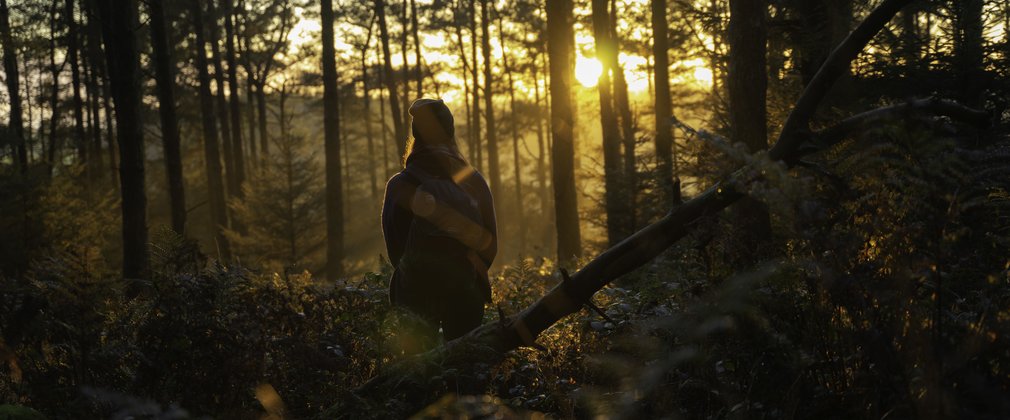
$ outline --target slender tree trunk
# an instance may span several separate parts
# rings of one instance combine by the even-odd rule
[[[609,28],[610,22],[607,11],[608,4],[607,0],[592,0],[592,19],[597,58],[603,63],[603,69],[597,85],[600,101],[600,116],[602,131],[604,163],[605,201],[608,243],[612,246],[624,239],[630,233],[625,228],[628,215],[624,211],[623,183],[621,153],[621,138],[612,94],[611,73],[616,67],[611,60],[615,56],[611,52],[614,48]]]
[[[522,256],[526,249],[527,224],[525,214],[525,206],[523,198],[521,174],[522,174],[522,167],[519,150],[520,137],[518,133],[518,126],[513,75],[509,60],[509,55],[505,48],[506,44],[502,14],[498,13],[499,42],[501,47],[503,63],[503,69],[507,76],[510,107],[510,120],[512,141],[516,203],[516,217],[519,236],[519,252]]]
[[[258,116],[260,145],[261,157],[265,161],[269,153],[269,139],[267,123],[267,104],[265,90],[265,78],[260,78],[255,81],[257,105]]]
[[[195,51],[197,70],[199,82],[199,99],[203,130],[205,159],[208,182],[208,201],[210,205],[211,219],[214,229],[218,254],[220,259],[226,261],[231,261],[231,252],[229,243],[224,233],[227,223],[227,215],[225,199],[225,188],[222,174],[221,159],[218,141],[218,133],[214,111],[213,97],[210,87],[211,82],[208,70],[208,62],[206,54],[206,44],[203,31],[204,25],[202,14],[202,8],[199,0],[190,0],[190,10],[193,21],[193,28],[195,35]]]
[[[102,161],[101,152],[101,131],[98,104],[99,91],[97,92],[96,70],[93,66],[90,54],[91,45],[88,41],[85,46],[89,53],[81,55],[81,61],[83,72],[83,79],[86,95],[82,97],[87,120],[86,141],[88,151],[87,155],[93,157],[89,160],[89,164],[96,180],[101,176]]]
[[[394,163],[393,159],[390,159],[389,152],[391,145],[389,141],[389,129],[386,123],[386,105],[387,100],[381,86],[378,91],[379,91],[380,119],[379,117],[380,131],[382,135],[383,163],[382,167],[383,171],[383,179],[387,178],[391,172],[390,167]],[[380,83],[385,84],[386,82],[386,74],[384,69],[380,68]]]
[[[162,142],[166,171],[171,211],[172,228],[177,234],[184,235],[185,227],[186,211],[183,179],[179,128],[176,114],[174,93],[175,83],[171,53],[169,38],[163,6],[163,0],[149,0],[149,12],[153,58],[161,124]]]
[[[535,116],[538,148],[537,171],[537,180],[538,182],[541,220],[545,222],[549,216],[549,199],[547,181],[546,154],[545,147],[545,139],[543,127],[543,109],[541,101],[540,79],[538,73],[539,66],[535,62],[532,68],[533,72],[535,105]]]
[[[675,173],[673,169],[676,158],[671,127],[668,120],[672,115],[669,76],[669,50],[666,0],[651,0],[652,18],[655,91],[655,147],[657,159],[657,174],[663,200],[666,208],[670,208],[674,205],[681,203],[679,174]]]
[[[371,24],[368,31],[368,36],[365,45],[361,52],[362,85],[365,132],[367,145],[369,164],[369,171],[371,190],[371,196],[373,200],[378,198],[378,182],[376,174],[376,169],[372,120],[370,89],[368,81],[368,72],[367,55],[369,48],[372,30]]]
[[[414,69],[417,98],[422,98],[424,93],[423,84],[422,58],[421,45],[418,33],[419,33],[417,12],[415,0],[410,0],[411,23],[412,31],[412,35],[414,43],[415,61],[415,65]]]
[[[383,76],[389,97],[390,109],[393,122],[394,132],[394,140],[397,146],[398,156],[402,156],[405,151],[407,136],[398,100],[397,88],[391,62],[391,55],[389,45],[389,35],[386,21],[385,6],[385,0],[375,0],[374,3],[375,12],[378,18],[384,63],[383,70]]]
[[[467,76],[468,70],[470,67],[467,56],[463,39],[462,30],[462,25],[456,24],[452,26],[455,30],[458,46],[460,60],[462,63],[461,76],[464,86],[464,106],[466,110],[467,134],[467,157],[470,162],[475,162],[476,158],[475,151],[476,136],[479,134],[474,132],[473,127],[472,114],[470,106],[470,82]],[[454,4],[453,11],[455,20],[459,22],[459,14],[460,4]]]
[[[339,105],[338,78],[335,59],[332,0],[321,0],[322,46],[322,61],[324,94],[323,98],[326,182],[327,246],[327,279],[332,282],[343,276],[344,240],[343,192],[342,188]]]
[[[484,81],[484,96],[485,118],[488,154],[488,166],[490,181],[490,189],[493,197],[501,197],[500,192],[502,187],[496,128],[493,104],[492,68],[489,26],[491,22],[490,17],[490,8],[494,6],[487,0],[481,0],[482,42]]]
[[[402,11],[400,18],[401,27],[400,40],[400,50],[402,62],[401,79],[403,81],[402,102],[402,121],[404,121],[405,127],[409,134],[411,120],[409,114],[409,108],[412,102],[409,98],[410,94],[410,68],[408,60],[409,10],[409,0],[403,0]]]
[[[122,182],[117,180],[120,168],[117,164],[117,146],[115,126],[113,122],[113,109],[110,78],[109,75],[108,65],[103,61],[98,69],[101,73],[102,79],[102,106],[105,123],[105,137],[108,156],[110,176],[115,186]],[[93,16],[99,16],[95,2],[97,0],[87,0],[85,3],[91,11]],[[94,29],[101,37],[101,28]],[[100,27],[100,22],[95,21],[95,25]]]
[[[217,117],[219,121],[221,130],[221,141],[225,168],[226,192],[228,197],[236,196],[239,189],[238,179],[235,168],[235,156],[232,145],[232,134],[228,102],[225,96],[226,89],[225,80],[225,71],[222,64],[222,58],[220,52],[220,32],[218,24],[218,13],[213,0],[206,2],[208,15],[206,22],[211,52],[211,61],[214,72],[214,80],[216,88],[215,102]]]
[[[234,10],[232,0],[222,0],[225,35],[225,58],[227,69],[229,92],[229,101],[231,124],[231,136],[235,187],[233,194],[237,197],[243,197],[242,186],[245,180],[245,161],[242,135],[241,112],[237,71],[238,64],[236,57],[234,18]],[[241,231],[242,226],[234,226]]]
[[[239,8],[243,24],[242,30],[240,31],[243,35],[239,37],[240,55],[243,67],[245,71],[245,79],[248,129],[250,162],[255,166],[258,162],[256,142],[256,131],[258,126],[256,113],[254,89],[254,84],[255,74],[250,59],[250,53],[248,29],[246,27],[247,16],[243,4],[243,0],[239,0]]]
[[[983,39],[984,25],[983,14],[984,0],[960,0],[955,2],[955,70],[959,79],[961,102],[970,107],[976,107],[982,103],[985,81]]]
[[[58,164],[57,154],[61,148],[60,136],[58,132],[59,128],[60,111],[59,106],[59,97],[60,91],[59,82],[60,68],[56,66],[57,13],[59,0],[53,0],[50,9],[50,27],[49,50],[49,68],[52,81],[52,91],[50,99],[50,104],[51,116],[49,124],[49,134],[50,138],[47,158],[48,164],[48,175],[52,176],[54,167]]]
[[[74,139],[77,150],[79,163],[87,165],[88,179],[94,180],[96,173],[93,163],[88,161],[86,136],[84,127],[83,104],[81,93],[81,80],[79,62],[79,39],[77,31],[76,16],[74,4],[74,0],[66,0],[65,4],[64,13],[67,25],[67,50],[68,58],[71,69],[71,76],[73,103],[74,129]]]
[[[730,50],[727,83],[728,88],[730,133],[732,141],[745,144],[751,153],[767,149],[766,95],[767,87],[766,52],[767,31],[765,22],[766,4],[764,0],[730,0],[730,15],[728,41]],[[753,245],[766,242],[770,239],[771,227],[767,206],[755,198],[746,197],[736,206],[739,229],[743,233],[740,239],[749,250],[761,249]],[[751,257],[758,258],[754,250]]]
[[[471,72],[473,91],[473,99],[472,106],[473,122],[471,127],[473,131],[475,139],[474,147],[476,160],[476,167],[478,171],[484,172],[483,159],[483,141],[481,137],[481,117],[479,100],[480,96],[479,92],[480,88],[478,77],[477,45],[478,45],[476,6],[476,0],[469,0],[468,7],[471,38],[471,61],[473,64],[471,68]]]
[[[0,0],[0,42],[2,42],[4,71],[10,104],[8,127],[13,137],[14,153],[22,173],[27,173],[28,166],[27,151],[24,135],[21,99],[19,85],[19,70],[9,22],[9,11],[6,0]]]
[[[622,211],[625,215],[623,222],[623,228],[628,236],[636,230],[637,224],[635,211],[637,195],[637,166],[635,150],[636,137],[628,93],[628,87],[625,79],[624,70],[619,61],[620,39],[617,32],[617,11],[616,0],[610,0],[610,22],[609,26],[613,48],[610,52],[611,56],[609,60],[612,64],[614,98],[622,134],[623,160],[622,178],[624,195],[622,202]]]
[[[118,138],[120,142],[120,170],[123,243],[123,277],[129,279],[145,278],[148,266],[148,236],[146,214],[145,168],[140,71],[140,61],[136,42],[138,37],[134,30],[138,27],[136,2],[132,0],[98,0],[98,7],[105,47],[105,53],[117,121]]]
[[[572,98],[571,85],[574,72],[574,56],[573,5],[571,0],[555,0],[547,3],[547,18],[548,50],[550,62],[551,130],[553,139],[552,156],[552,184],[554,188],[556,223],[558,238],[558,264],[569,265],[582,254],[574,170],[574,116],[572,110]]]
[[[91,123],[91,155],[95,161],[94,166],[95,175],[100,177],[102,172],[102,160],[101,156],[102,142],[102,125],[100,113],[100,99],[104,93],[99,86],[99,78],[105,78],[104,63],[101,47],[101,29],[96,18],[97,14],[93,13],[88,16],[85,29],[86,41],[86,67],[89,71],[86,79],[89,104],[89,119]],[[81,4],[82,10],[93,9],[90,4],[94,0],[86,0]],[[110,180],[114,187],[118,189],[118,179],[111,173]],[[110,154],[109,159],[115,158]],[[106,130],[111,129],[107,125]]]

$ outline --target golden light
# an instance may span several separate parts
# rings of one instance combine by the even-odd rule
[[[575,76],[577,81],[583,86],[589,88],[595,87],[598,83],[599,79],[602,74],[602,63],[598,60],[594,58],[589,58],[580,56],[576,58],[575,69]]]
[[[713,82],[713,73],[711,69],[707,67],[703,66],[695,67],[693,75],[695,80],[700,84],[708,86],[712,86]]]

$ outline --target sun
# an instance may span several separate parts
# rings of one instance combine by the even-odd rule
[[[575,68],[575,76],[577,81],[583,86],[589,88],[595,87],[598,83],[599,79],[602,74],[602,63],[598,60],[594,58],[589,58],[580,56],[576,59]]]

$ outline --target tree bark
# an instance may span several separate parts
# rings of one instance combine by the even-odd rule
[[[490,188],[493,197],[501,197],[501,177],[496,128],[493,104],[492,68],[489,26],[491,22],[490,17],[490,9],[494,6],[487,0],[481,0],[482,44],[484,80],[484,94],[485,120],[488,155],[488,165]],[[499,219],[504,218],[499,213]]]
[[[417,98],[422,98],[424,93],[423,84],[422,58],[421,47],[418,32],[419,32],[418,23],[417,10],[415,0],[410,0],[411,25],[412,31],[412,37],[414,42],[415,62],[414,73],[415,77],[416,91]]]
[[[215,102],[217,117],[219,121],[221,130],[221,142],[225,167],[226,191],[227,197],[237,196],[239,188],[238,180],[235,169],[235,156],[232,145],[232,132],[230,120],[228,102],[225,96],[226,87],[225,82],[225,73],[220,52],[220,31],[217,23],[218,17],[218,12],[214,4],[215,0],[206,1],[208,17],[206,21],[209,36],[209,42],[211,49],[211,61],[214,71],[214,80],[216,88]]]
[[[77,149],[79,163],[87,165],[88,179],[94,180],[96,173],[93,163],[88,161],[86,136],[84,127],[83,104],[81,93],[81,81],[79,61],[79,41],[75,13],[74,0],[65,0],[64,13],[67,25],[67,49],[68,59],[71,69],[71,73],[74,125],[74,143]]]
[[[669,207],[680,203],[679,174],[674,173],[674,164],[676,157],[674,146],[673,134],[668,121],[672,114],[672,109],[669,78],[669,50],[667,12],[666,0],[651,0],[651,13],[653,36],[654,75],[655,103],[655,151],[657,159],[657,176],[663,202]]]
[[[3,61],[5,78],[10,104],[8,127],[13,137],[14,153],[22,175],[28,172],[28,157],[24,133],[22,108],[19,81],[19,72],[16,54],[9,22],[9,11],[6,0],[0,0],[0,41],[3,45]]]
[[[522,187],[522,165],[519,150],[520,137],[518,133],[518,123],[513,73],[509,59],[509,53],[505,50],[506,42],[502,13],[498,13],[499,42],[501,47],[503,63],[503,69],[507,76],[510,108],[510,120],[512,139],[512,146],[514,170],[514,180],[516,199],[516,215],[519,240],[519,255],[523,255],[526,249],[526,243],[527,227]]]
[[[326,184],[327,260],[326,276],[329,281],[335,281],[343,275],[344,241],[343,222],[343,199],[341,165],[339,98],[334,44],[332,0],[321,0],[322,48],[322,62],[324,93],[323,100]]]
[[[357,398],[345,398],[346,405],[332,407],[328,413],[364,412],[388,399],[388,395],[397,395],[410,391],[418,391],[429,383],[421,379],[442,373],[447,366],[457,367],[462,371],[476,363],[495,363],[501,360],[506,352],[521,346],[535,346],[535,337],[560,319],[579,310],[592,295],[610,282],[650,261],[689,232],[701,217],[714,215],[743,196],[734,186],[753,179],[741,179],[739,170],[733,177],[712,187],[670,211],[665,217],[639,231],[617,245],[605,251],[572,276],[568,276],[545,296],[521,312],[498,322],[488,323],[443,346],[393,365],[355,391]],[[829,58],[825,65],[805,91],[790,115],[791,127],[805,127],[830,86],[868,42],[900,8],[913,0],[884,0]],[[798,148],[810,135],[800,131],[783,131],[770,154],[776,159],[783,159],[787,163],[798,159]],[[561,1],[548,3],[548,29],[553,34],[554,13],[571,9],[552,10]],[[410,415],[416,407],[404,407]],[[551,44],[564,41],[552,38]],[[552,90],[559,79],[553,79]]]
[[[608,0],[592,0],[592,24],[597,59],[602,63],[603,70],[597,85],[600,104],[600,118],[602,129],[604,164],[605,200],[607,235],[610,246],[617,244],[631,233],[626,229],[627,215],[624,211],[625,207],[623,168],[621,156],[621,145],[622,141],[618,126],[617,116],[615,112],[611,81],[611,74],[616,66],[612,60],[617,55],[611,52],[616,49],[611,38],[610,21],[607,10]]]
[[[369,25],[367,32],[366,40],[362,49],[360,58],[361,64],[361,72],[363,96],[364,121],[369,163],[369,171],[371,190],[371,196],[373,200],[378,198],[378,189],[376,171],[371,105],[370,89],[368,81],[368,69],[367,56],[371,41],[374,24],[374,19]]]
[[[616,0],[610,0],[609,25],[611,42],[614,48],[610,52],[611,56],[609,60],[612,64],[614,98],[621,129],[623,150],[622,187],[623,193],[622,212],[626,215],[622,226],[629,235],[635,231],[637,224],[635,211],[637,207],[637,164],[635,150],[636,139],[628,92],[628,88],[623,67],[619,62],[620,40],[617,30],[618,25]]]
[[[231,252],[228,240],[224,233],[227,223],[224,183],[222,175],[221,160],[214,109],[213,98],[210,87],[211,80],[208,70],[208,62],[206,54],[206,44],[203,31],[204,25],[202,14],[202,7],[199,0],[190,0],[190,10],[193,21],[193,28],[195,35],[195,52],[199,85],[198,92],[204,140],[204,152],[208,184],[208,201],[210,205],[211,219],[213,225],[219,259],[227,262],[231,260]]]
[[[955,70],[960,81],[960,98],[966,105],[974,107],[982,103],[982,95],[985,83],[983,37],[984,24],[983,13],[984,0],[961,0],[954,2],[955,46]]]
[[[115,108],[116,124],[120,146],[120,172],[123,244],[123,277],[129,279],[140,279],[146,277],[148,265],[148,233],[146,221],[145,160],[144,148],[139,53],[136,42],[137,38],[134,28],[138,27],[136,2],[132,0],[98,0],[98,10],[101,23],[112,96]]]
[[[471,72],[473,91],[472,110],[473,120],[471,129],[474,134],[475,141],[473,145],[475,152],[476,161],[475,166],[479,172],[484,172],[483,145],[483,141],[481,135],[481,129],[480,94],[479,95],[480,86],[478,78],[478,57],[477,53],[478,45],[476,6],[476,0],[469,0],[468,4],[469,26],[471,37]]]
[[[86,84],[88,95],[88,113],[90,132],[90,154],[94,160],[93,165],[96,178],[101,176],[102,170],[102,135],[99,99],[104,95],[99,86],[99,78],[106,78],[100,43],[101,37],[101,29],[94,13],[88,16],[85,28],[86,44],[85,64],[86,76]],[[93,0],[86,0],[81,3],[82,14],[86,15],[86,11]],[[114,175],[109,178],[114,187],[118,189],[118,181]],[[107,125],[106,130],[111,129]],[[110,153],[109,159],[113,158]]]
[[[245,180],[245,160],[242,133],[241,114],[237,70],[238,65],[236,57],[234,18],[234,10],[232,0],[222,0],[225,35],[225,58],[227,69],[229,92],[229,102],[232,133],[231,137],[234,172],[234,180],[236,187],[233,193],[236,197],[243,197],[242,186]],[[234,226],[241,231],[242,226]]]
[[[50,105],[51,115],[49,125],[49,131],[50,139],[47,154],[48,175],[52,177],[53,169],[57,164],[57,154],[61,146],[61,141],[62,137],[58,134],[60,114],[59,105],[59,76],[61,72],[61,67],[57,67],[55,55],[56,55],[57,23],[57,18],[58,0],[53,0],[50,7],[50,27],[49,50],[49,68],[52,81],[52,90],[50,98]]]
[[[574,116],[572,110],[572,98],[571,85],[574,72],[574,54],[573,5],[571,0],[556,0],[547,3],[547,30],[550,73],[551,129],[553,141],[551,153],[552,171],[552,184],[554,189],[558,260],[560,265],[569,265],[582,254],[574,169]]]
[[[390,108],[390,112],[392,117],[394,130],[394,140],[397,146],[398,156],[402,156],[405,152],[407,135],[405,129],[400,107],[394,73],[392,68],[389,44],[390,39],[387,26],[384,0],[374,0],[374,6],[378,19],[380,31],[380,38],[384,60],[383,73],[385,83],[389,98]]]
[[[171,53],[168,28],[163,7],[163,0],[150,0],[148,4],[150,22],[153,59],[159,104],[159,114],[161,122],[162,142],[166,171],[171,211],[171,220],[173,231],[182,236],[185,231],[186,212],[179,129],[175,106],[175,81]]]

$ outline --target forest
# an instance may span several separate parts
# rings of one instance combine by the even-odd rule
[[[869,418],[1010,419],[1010,1],[992,0],[0,0],[0,393],[0,419],[352,418]],[[493,201],[497,252],[487,270],[491,291],[480,326],[458,338],[416,333],[429,320],[391,300],[392,282],[405,263],[389,246],[383,205],[419,139],[412,105],[420,98],[440,99],[451,112],[453,152],[485,180]],[[436,303],[451,309],[462,302],[446,297]]]

